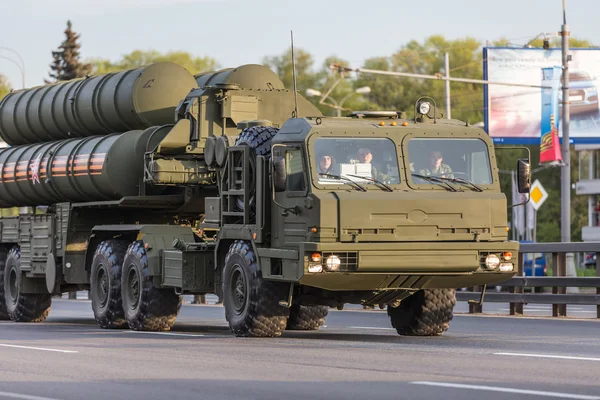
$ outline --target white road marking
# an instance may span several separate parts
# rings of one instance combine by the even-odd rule
[[[595,361],[600,361],[600,358],[586,357],[571,356],[549,355],[541,354],[519,353],[500,352],[498,353],[494,353],[494,355],[514,356],[525,357],[546,358],[559,359],[572,360]]]
[[[36,396],[21,394],[17,393],[5,392],[0,391],[0,397],[13,398],[13,399],[34,400],[57,400],[59,399],[44,397]]]
[[[395,328],[377,327],[373,327],[355,326],[350,326],[346,328],[355,329],[361,329],[380,330],[395,330]]]
[[[584,395],[566,393],[530,390],[517,389],[493,386],[473,385],[448,383],[438,382],[417,381],[413,382],[409,382],[412,384],[432,386],[462,389],[466,389],[488,391],[532,395],[552,397],[556,397],[564,399],[591,400],[600,400],[600,396]]]
[[[33,350],[48,351],[52,352],[69,353],[79,353],[78,351],[68,350],[55,349],[36,347],[24,346],[18,345],[14,345],[4,344],[0,343],[1,348],[2,347],[17,348]]]
[[[161,335],[170,336],[174,336],[193,337],[203,337],[206,335],[202,334],[188,334],[169,332],[159,332],[145,331],[123,330],[122,333],[126,333],[145,334]]]

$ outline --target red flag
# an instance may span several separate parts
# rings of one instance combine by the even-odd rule
[[[559,162],[562,160],[561,153],[558,136],[558,131],[553,120],[555,116],[551,115],[551,130],[543,135],[541,138],[540,147],[540,163]]]

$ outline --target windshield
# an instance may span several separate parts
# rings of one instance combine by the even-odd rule
[[[408,143],[408,159],[413,182],[419,184],[436,184],[430,179],[424,179],[418,176],[436,177],[463,180],[476,184],[487,185],[492,183],[492,177],[487,146],[485,142],[479,139],[439,138],[434,139],[426,138],[411,138]]]
[[[344,138],[322,137],[315,140],[313,158],[311,164],[318,177],[318,184],[348,184],[347,180],[350,179],[363,185],[392,184],[400,183],[397,156],[394,142],[386,138],[367,139],[361,138]]]

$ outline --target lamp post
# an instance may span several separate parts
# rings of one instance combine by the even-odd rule
[[[0,58],[5,59],[12,62],[13,63],[20,69],[21,75],[22,84],[22,88],[25,88],[25,64],[23,59],[21,55],[15,50],[4,46],[0,46],[0,50],[4,50],[9,51],[15,54],[19,60],[21,62],[19,63],[18,63],[14,60],[5,56],[0,55]]]
[[[371,92],[370,86],[365,86],[356,89],[345,96],[338,102],[332,97],[326,96],[319,102],[323,104],[324,99],[329,99],[333,103],[337,113],[337,117],[341,117],[341,110],[343,109],[343,105],[349,98],[355,94],[366,94]],[[322,96],[322,93],[320,91],[310,88],[308,88],[305,93],[307,97],[313,97]]]

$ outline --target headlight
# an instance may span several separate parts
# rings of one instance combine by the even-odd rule
[[[326,260],[326,264],[327,270],[332,271],[336,271],[340,268],[341,264],[341,262],[340,258],[336,255],[330,255]]]
[[[512,252],[504,252],[503,254],[503,258],[505,261],[509,261],[512,260],[513,255]]]
[[[499,264],[500,264],[500,260],[498,256],[494,254],[490,254],[486,257],[485,262],[485,264],[487,268],[491,270],[494,269],[498,268]]]
[[[430,103],[426,102],[421,102],[418,106],[418,110],[420,114],[427,115],[429,112],[431,107]]]

